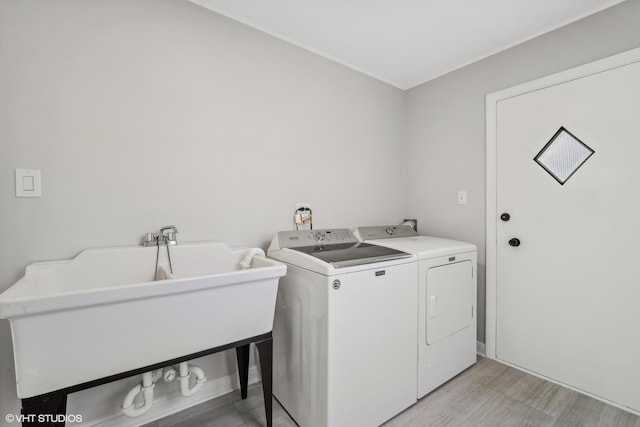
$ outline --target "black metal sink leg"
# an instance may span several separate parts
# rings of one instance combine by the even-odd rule
[[[247,399],[248,381],[249,360],[250,352],[250,344],[246,344],[246,345],[235,347],[238,366],[238,371],[241,390],[241,395],[242,399]]]
[[[272,427],[272,378],[273,340],[271,337],[267,339],[256,343],[259,353],[260,365],[262,378],[263,396],[264,398],[267,427]]]
[[[64,427],[65,423],[67,396],[66,394],[48,395],[43,395],[37,396],[30,398],[22,399],[22,405],[21,414],[24,416],[22,424],[23,427]]]

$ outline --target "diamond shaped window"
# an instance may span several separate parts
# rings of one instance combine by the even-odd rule
[[[534,160],[541,166],[555,179],[562,185],[563,185],[594,152],[594,151],[562,126],[536,156]]]

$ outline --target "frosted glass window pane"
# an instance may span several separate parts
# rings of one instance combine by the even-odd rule
[[[561,184],[564,184],[576,171],[594,152],[594,151],[565,129],[562,126],[534,159],[539,164]]]

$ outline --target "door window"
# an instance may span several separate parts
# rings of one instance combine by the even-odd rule
[[[555,179],[562,185],[563,185],[594,152],[593,150],[568,131],[562,126],[536,156],[534,160],[541,166]]]

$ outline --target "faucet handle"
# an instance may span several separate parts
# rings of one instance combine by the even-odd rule
[[[158,234],[156,233],[146,233],[143,238],[143,246],[157,246],[158,244]]]
[[[174,231],[167,233],[166,238],[166,242],[164,242],[168,245],[176,245],[177,243],[177,236],[176,238],[177,231],[173,232]]]

